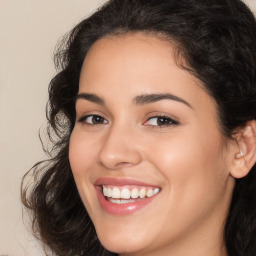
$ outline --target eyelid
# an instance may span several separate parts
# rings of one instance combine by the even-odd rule
[[[86,125],[102,125],[102,124],[104,125],[110,122],[101,114],[97,113],[83,113],[85,114],[81,115],[81,117],[77,118],[77,121],[78,123],[82,123]],[[103,120],[108,122],[98,123],[95,124],[91,123],[85,122],[86,119],[90,117],[100,117],[100,118],[105,119]]]
[[[165,114],[161,113],[161,114],[156,113],[148,117],[147,118],[145,122],[143,122],[143,125],[148,126],[154,128],[160,128],[169,127],[177,125],[179,125],[179,120],[178,122],[177,118],[170,117],[170,116],[164,113]],[[166,119],[170,121],[170,123],[159,125],[158,124],[154,125],[146,124],[148,122],[153,119],[157,119],[159,118]]]

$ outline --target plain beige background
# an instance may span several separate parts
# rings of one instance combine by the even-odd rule
[[[54,48],[58,39],[68,31],[79,21],[90,13],[106,0],[45,0],[41,1],[31,0],[0,0],[0,107],[0,255],[19,256],[43,256],[40,246],[25,228],[22,222],[22,216],[20,198],[20,182],[23,175],[34,163],[44,157],[38,137],[38,130],[45,127],[45,106],[47,99],[47,90],[48,84],[55,72],[52,60]],[[256,11],[256,0],[246,0],[252,9]]]

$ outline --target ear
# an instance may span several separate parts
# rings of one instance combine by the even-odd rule
[[[256,162],[256,120],[252,120],[247,123],[245,127],[243,128],[237,133],[236,138],[237,145],[233,159],[232,166],[230,170],[230,174],[235,178],[241,178],[247,175],[253,166]]]

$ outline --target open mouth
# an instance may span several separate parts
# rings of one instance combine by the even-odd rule
[[[144,183],[139,181],[128,179],[120,179],[110,178],[100,178],[96,180],[94,184],[96,189],[100,207],[105,212],[112,215],[119,216],[129,215],[136,212],[142,208],[150,204],[161,192],[161,188],[157,186]]]
[[[129,185],[125,186],[124,186],[102,185],[102,192],[106,200],[112,203],[119,204],[124,204],[138,202],[146,199],[152,197],[160,192],[160,188],[149,187],[133,186]]]

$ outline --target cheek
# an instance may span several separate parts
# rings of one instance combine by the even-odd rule
[[[71,135],[70,139],[69,148],[69,159],[72,171],[75,177],[77,176],[84,175],[86,174],[88,169],[95,161],[95,160],[97,153],[97,139],[92,136],[91,135],[89,141],[87,137],[82,134],[76,131],[75,127],[74,130]]]
[[[91,213],[91,205],[97,200],[93,197],[88,197],[88,195],[92,195],[95,189],[93,185],[94,175],[95,172],[90,171],[95,167],[96,147],[95,141],[91,135],[90,140],[87,140],[83,134],[79,133],[75,130],[71,134],[69,146],[69,159],[72,171],[78,191],[83,202],[89,214]]]
[[[214,201],[217,196],[221,195],[221,191],[224,187],[228,174],[226,165],[221,154],[222,149],[220,137],[218,133],[210,132],[211,136],[208,133],[202,134],[193,131],[193,129],[189,129],[189,133],[182,132],[174,134],[176,136],[168,136],[155,146],[154,154],[150,151],[148,151],[149,156],[156,167],[162,174],[164,176],[168,186],[171,200],[175,200],[175,205],[186,203],[192,205],[188,202],[198,203],[203,200],[206,202],[211,196]]]
[[[164,222],[165,229],[160,232],[166,232],[165,237],[170,236],[170,233],[175,234],[180,234],[184,231],[185,232],[196,223],[198,223],[210,216],[214,209],[222,209],[224,204],[228,201],[223,201],[223,196],[225,193],[226,182],[228,175],[226,171],[226,166],[220,153],[221,147],[220,136],[208,136],[197,133],[190,130],[190,133],[175,134],[175,136],[168,136],[159,143],[155,143],[154,153],[148,149],[148,157],[154,165],[164,178],[164,184],[163,199],[164,205],[159,205],[159,210],[163,220],[173,220],[170,222]]]
[[[190,173],[191,172],[196,172],[198,168],[193,168],[193,166],[205,166],[205,169],[208,169],[208,167],[217,164],[221,159],[221,144],[220,137],[206,134],[198,134],[195,130],[195,132],[189,128],[189,132],[184,132],[181,130],[172,134],[167,134],[156,139],[154,143],[154,150],[152,150],[152,147],[148,147],[147,153],[157,164],[164,165],[166,171],[166,168],[169,169],[167,173],[170,171],[176,173],[175,169],[179,169],[185,167],[192,167],[190,168],[185,168],[182,172]]]

